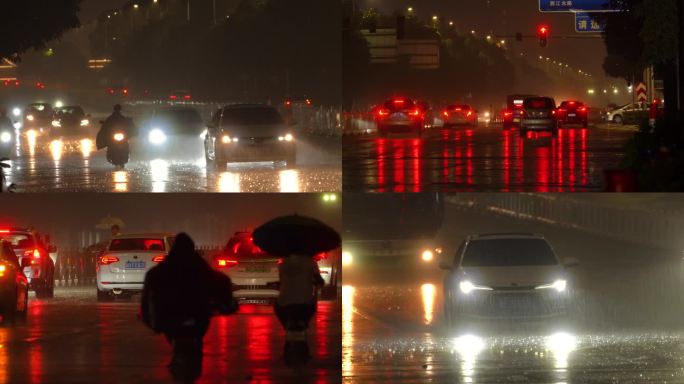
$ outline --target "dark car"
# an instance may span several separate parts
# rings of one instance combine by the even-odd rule
[[[24,111],[24,122],[23,126],[26,128],[34,127],[43,128],[47,128],[51,126],[53,119],[54,111],[51,105],[46,103],[34,103],[27,106]]]
[[[551,131],[554,135],[557,134],[558,128],[556,116],[556,104],[554,99],[549,97],[532,97],[524,100],[523,106],[521,114],[520,131],[521,135],[525,135],[528,130],[542,130]]]
[[[556,119],[557,119],[559,128],[564,125],[575,124],[581,125],[583,127],[588,126],[588,109],[584,103],[579,101],[563,101],[558,108],[556,114]]]
[[[196,146],[201,145],[201,141],[205,127],[204,121],[198,111],[191,107],[169,107],[157,111],[143,126],[142,136],[148,149],[154,151],[162,151],[180,145],[187,145]]]
[[[90,116],[85,113],[82,107],[78,106],[67,106],[55,109],[52,124],[51,135],[66,136],[84,134],[90,129],[91,125]]]
[[[28,297],[29,283],[22,270],[24,266],[28,267],[31,263],[27,260],[21,264],[8,241],[0,240],[0,313],[4,325],[8,325],[13,323],[17,320],[25,321],[27,316],[28,308]]]
[[[49,254],[54,251],[53,247],[48,247],[42,240],[37,232],[31,229],[19,228],[12,228],[10,229],[0,229],[0,239],[8,242],[17,256],[21,265],[24,266],[23,271],[28,280],[30,289],[35,291],[38,298],[51,298],[54,294],[54,279],[55,263]]]
[[[505,129],[518,128],[522,119],[523,106],[525,99],[532,97],[536,97],[536,95],[509,95],[507,98],[507,102],[506,107],[503,111],[502,115],[503,127]]]
[[[408,133],[421,137],[425,129],[426,111],[411,99],[405,98],[393,98],[386,101],[375,109],[374,116],[378,134],[381,137],[385,137],[390,133]]]
[[[442,118],[444,122],[444,127],[451,127],[459,125],[477,125],[478,119],[477,111],[469,105],[461,104],[454,104],[446,107],[442,113]]]
[[[211,120],[207,125],[207,133],[205,139],[205,153],[208,166],[222,166],[229,162],[270,161],[286,161],[288,165],[294,165],[296,161],[296,143],[292,127],[287,125],[281,115],[274,107],[263,104],[237,104],[224,107],[215,112]]]

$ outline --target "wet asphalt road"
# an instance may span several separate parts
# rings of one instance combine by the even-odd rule
[[[459,383],[601,383],[684,382],[684,302],[681,297],[684,281],[681,253],[581,233],[489,214],[458,210],[447,213],[445,228],[439,236],[447,254],[454,254],[457,245],[466,234],[482,232],[535,231],[547,237],[560,257],[576,257],[581,261],[579,266],[569,270],[569,284],[572,294],[571,315],[565,319],[543,323],[497,324],[475,333],[455,332],[447,328],[443,315],[442,283],[445,273],[435,266],[407,257],[391,261],[356,257],[353,266],[345,269],[343,295],[343,375],[345,383],[360,383],[381,381],[416,383],[438,382]]]
[[[499,191],[503,192],[520,191],[561,192],[602,191],[604,182],[603,170],[617,167],[623,157],[623,146],[633,133],[628,130],[604,129],[595,127],[562,129],[556,139],[549,133],[529,133],[527,137],[520,137],[517,130],[503,131],[500,124],[482,125],[476,128],[441,129],[436,127],[428,131],[422,140],[404,136],[392,136],[382,140],[372,135],[350,136],[343,138],[343,182],[345,191],[404,192],[437,191]]]
[[[95,287],[87,288],[58,288],[54,300],[37,300],[32,294],[27,325],[0,329],[0,383],[168,383],[172,381],[166,369],[170,356],[170,347],[162,336],[155,335],[137,319],[138,304],[133,302],[96,303]],[[205,338],[203,375],[197,383],[340,383],[340,309],[339,302],[319,302],[318,313],[312,322],[309,337],[313,357],[307,367],[299,374],[282,364],[283,331],[269,306],[243,305],[238,314],[213,318],[211,326]]]
[[[17,192],[265,192],[316,192],[341,191],[340,138],[303,138],[299,140],[297,166],[289,167],[282,163],[234,163],[221,170],[207,170],[201,140],[172,147],[166,152],[150,153],[135,138],[131,145],[131,161],[123,171],[119,171],[106,161],[105,151],[94,151],[94,132],[90,135],[61,138],[38,136],[33,142],[23,134],[11,156],[12,169],[8,172],[8,181],[17,184]]]

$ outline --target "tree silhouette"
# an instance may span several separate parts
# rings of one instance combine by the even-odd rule
[[[47,42],[61,37],[64,32],[80,25],[78,17],[79,7],[82,0],[62,0],[58,1],[30,0],[11,1],[7,0],[3,2],[0,16],[0,58],[11,58],[18,59],[20,54],[32,48],[43,48]]]

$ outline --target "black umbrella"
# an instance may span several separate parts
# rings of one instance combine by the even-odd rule
[[[276,218],[258,227],[253,233],[253,242],[267,253],[277,256],[287,256],[295,254],[312,256],[338,248],[341,243],[340,235],[332,228],[318,220],[303,216],[293,215]]]

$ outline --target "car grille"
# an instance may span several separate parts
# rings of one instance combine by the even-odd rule
[[[502,293],[483,293],[480,297],[462,301],[460,304],[464,313],[477,316],[496,318],[530,318],[556,315],[562,313],[564,309],[562,298],[556,295],[543,294],[539,292],[521,292],[514,290],[507,290]]]

